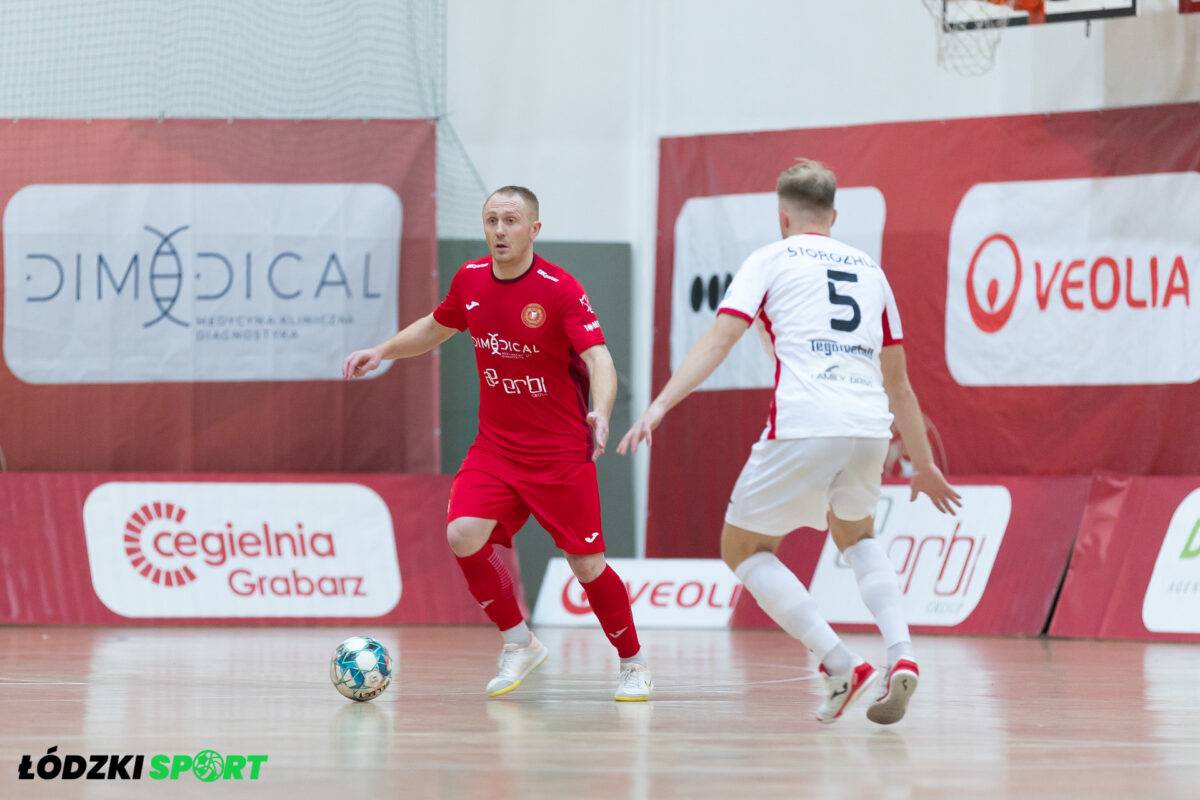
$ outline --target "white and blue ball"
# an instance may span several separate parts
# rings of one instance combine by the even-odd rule
[[[331,679],[337,691],[346,697],[358,701],[370,700],[382,694],[391,682],[392,672],[391,658],[387,650],[379,641],[367,636],[354,636],[339,644],[333,655],[331,663]]]

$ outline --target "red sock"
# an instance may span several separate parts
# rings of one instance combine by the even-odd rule
[[[477,553],[463,557],[457,557],[457,561],[466,579],[470,591],[490,619],[503,631],[520,624],[524,619],[514,594],[512,576],[490,543],[486,543]]]
[[[630,658],[638,653],[640,646],[633,619],[628,592],[623,582],[610,566],[606,564],[606,568],[595,580],[582,585],[592,609],[610,640],[617,649],[620,658]]]

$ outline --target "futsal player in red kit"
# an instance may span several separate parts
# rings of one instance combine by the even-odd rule
[[[506,186],[491,194],[483,208],[483,224],[491,256],[467,263],[459,269],[444,300],[436,309],[377,346],[349,354],[342,367],[345,380],[360,377],[377,368],[382,360],[414,357],[435,348],[458,331],[468,330],[473,340],[480,383],[479,430],[453,482],[447,517],[447,537],[473,596],[502,633],[504,643],[496,675],[485,687],[489,697],[512,691],[549,656],[545,647],[529,630],[515,598],[512,577],[492,546],[512,547],[512,537],[532,514],[552,536],[582,587],[607,637],[619,653],[621,672],[615,700],[647,701],[653,684],[638,639],[625,584],[606,562],[595,462],[605,449],[618,378],[598,321],[582,285],[567,272],[533,253],[533,243],[541,228],[537,197],[525,187]]]

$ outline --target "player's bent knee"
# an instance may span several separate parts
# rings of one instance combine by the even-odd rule
[[[597,578],[605,569],[607,564],[603,553],[583,555],[575,555],[563,553],[576,579],[582,584],[589,583]]]
[[[734,571],[745,560],[756,553],[761,551],[774,552],[778,545],[777,539],[765,536],[725,523],[722,529],[720,544],[721,559]]]
[[[488,541],[494,522],[482,520],[458,518],[450,522],[447,526],[447,540],[450,547],[456,556],[463,557],[471,555],[481,549]]]

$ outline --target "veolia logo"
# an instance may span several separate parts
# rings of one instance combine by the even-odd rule
[[[966,289],[970,315],[979,329],[986,333],[993,333],[1001,329],[1010,319],[1017,300],[1022,278],[1021,259],[1016,245],[1008,235],[997,233],[986,238],[978,247],[972,257],[966,279]],[[986,284],[985,296],[986,308],[978,300],[978,289],[975,280],[976,268],[981,256],[989,247],[1006,248],[1011,255],[1013,264],[1012,269],[1011,290],[1007,298],[1003,303],[999,303],[1000,285],[998,279],[993,277]]]
[[[717,559],[609,559],[623,577],[627,593],[639,627],[725,627],[741,592],[741,584],[725,564]],[[586,594],[564,559],[557,558],[548,563],[533,615],[535,624],[577,626],[589,626],[597,624]]]
[[[1173,173],[1115,177],[977,184],[965,193],[951,224],[947,263],[945,334],[946,361],[953,378],[963,386],[1044,386],[1190,383],[1200,380],[1200,349],[1188,344],[1200,340],[1200,316],[1192,302],[1192,287],[1200,261],[1194,221],[1200,218],[1200,173]]]

